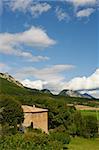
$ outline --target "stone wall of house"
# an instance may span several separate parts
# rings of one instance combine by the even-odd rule
[[[33,124],[33,128],[39,128],[46,133],[48,133],[48,112],[38,112],[34,113],[25,113],[24,115],[24,119],[23,126],[27,127],[31,125],[32,122]]]

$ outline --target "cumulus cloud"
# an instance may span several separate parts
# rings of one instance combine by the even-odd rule
[[[66,0],[66,2],[72,4],[74,8],[74,11],[75,17],[79,18],[88,17],[93,13],[94,13],[99,6],[99,0]]]
[[[40,15],[49,11],[50,9],[51,11],[56,13],[56,17],[57,17],[59,21],[70,21],[70,18],[72,18],[72,15],[68,13],[57,5],[56,6],[56,10],[54,6],[53,8],[53,5],[45,1],[40,0],[42,1],[26,0],[11,0],[13,1],[7,0],[2,0],[6,3],[4,3],[11,11],[16,12],[14,11],[19,11],[25,14],[26,13],[30,14],[32,17],[36,18],[40,16]],[[75,10],[73,13],[75,14],[75,12],[76,11],[80,9],[78,8],[84,8],[82,9],[89,8],[90,10],[90,6],[92,9],[93,7],[95,11],[99,6],[99,0],[65,0],[61,2],[64,3],[68,3],[72,5],[73,5],[74,9]],[[79,15],[83,17],[83,16],[83,14],[87,13],[88,15],[85,15],[84,16],[90,16],[90,14],[94,12],[91,12],[91,9],[89,13],[87,9],[86,11],[88,12],[78,12],[76,17],[77,17],[78,19]]]
[[[39,90],[43,89],[43,88],[46,83],[45,81],[40,80],[32,81],[28,79],[26,79],[20,82],[26,87],[32,88],[35,89],[39,89]]]
[[[88,9],[84,9],[77,12],[76,15],[78,17],[88,17],[96,10],[92,8],[86,8]]]
[[[93,6],[99,1],[97,0],[66,0],[66,2],[72,3],[75,7],[89,5]]]
[[[26,69],[26,68],[23,70],[17,72],[19,73],[16,73],[16,76],[18,79],[21,78],[20,81],[29,87],[33,88],[37,88],[38,86],[38,89],[46,88],[50,90],[54,93],[59,93],[61,90],[66,89],[82,91],[84,93],[86,92],[96,97],[99,97],[99,68],[91,75],[88,77],[82,76],[84,77],[78,77],[74,78],[69,81],[66,81],[66,79],[63,75],[62,72],[67,71],[74,68],[74,66],[64,65],[56,65],[51,67],[40,69],[32,68]],[[29,77],[33,77],[36,79],[32,80],[29,80]],[[36,85],[37,82],[37,87]],[[26,79],[23,79],[24,78]]]
[[[66,88],[74,90],[88,90],[95,89],[99,88],[99,67],[91,76],[87,77],[83,76],[84,77],[78,77],[74,78],[64,85],[64,88]]]
[[[35,77],[37,79],[49,82],[54,82],[52,83],[56,82],[54,83],[58,82],[58,83],[64,79],[64,77],[60,74],[63,72],[74,68],[74,66],[72,65],[55,65],[48,67],[39,69],[32,67],[28,67],[27,69],[27,67],[20,70],[18,70],[17,74],[16,72],[16,77],[20,79],[20,78],[23,79],[21,78],[26,78],[30,76],[31,77]]]
[[[31,28],[26,31],[18,33],[0,33],[0,52],[6,54],[10,54],[10,55],[12,54],[17,56],[21,56],[22,57],[27,58],[27,60],[36,62],[37,61],[48,60],[49,58],[45,56],[37,56],[31,55],[33,54],[29,52],[29,49],[28,52],[24,50],[24,46],[40,48],[45,48],[55,44],[56,42],[48,36],[46,32],[42,29],[41,28],[32,26]]]
[[[59,21],[66,20],[68,21],[70,18],[68,14],[64,11],[63,12],[62,8],[57,7],[55,13],[56,11],[56,15]]]
[[[29,88],[42,90],[43,89],[47,89],[51,90],[52,93],[57,94],[62,88],[61,84],[59,82],[55,82],[42,80],[38,80],[24,79],[25,80],[20,80],[20,81],[25,87],[29,87]]]
[[[12,11],[18,11],[26,13],[26,12],[30,13],[33,17],[37,17],[43,13],[44,13],[51,9],[51,5],[45,2],[38,2],[40,1],[37,2],[33,0],[11,0],[13,1],[9,1],[8,4],[8,5]]]
[[[65,79],[62,75],[63,72],[73,69],[75,67],[72,65],[54,65],[52,66],[40,69],[34,68],[33,67],[25,68],[22,69],[17,71],[15,74],[15,78],[19,79],[23,85],[28,86],[26,87],[36,88],[38,87],[39,89],[46,88],[51,89],[49,90],[54,91],[54,94],[57,90],[58,92],[62,87],[61,82]],[[36,80],[31,80],[28,78],[33,78]],[[37,86],[36,84],[37,82]]]
[[[99,98],[99,90],[94,90],[92,91],[91,91],[86,92],[96,98]]]

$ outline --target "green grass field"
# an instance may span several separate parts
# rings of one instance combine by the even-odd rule
[[[75,137],[77,138],[73,138],[68,146],[68,150],[99,150],[99,138],[93,139],[83,139],[85,138]]]
[[[85,116],[89,115],[87,116],[91,115],[89,116],[93,116],[97,117],[98,121],[99,119],[99,111],[89,110],[81,110],[81,114]]]

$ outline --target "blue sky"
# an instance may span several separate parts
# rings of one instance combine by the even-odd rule
[[[86,90],[90,90],[94,88],[99,89],[99,52],[99,20],[99,0],[77,0],[51,1],[17,0],[11,1],[7,0],[3,0],[0,7],[0,37],[1,41],[0,50],[0,72],[8,72],[22,82],[24,85],[35,88],[48,88],[56,92],[62,90],[63,88],[67,88],[75,90],[83,89]],[[95,95],[99,95],[98,90],[90,92]],[[77,88],[74,88],[76,83],[77,81]],[[86,82],[88,85],[85,86]]]

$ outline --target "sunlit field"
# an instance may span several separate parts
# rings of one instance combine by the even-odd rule
[[[99,119],[99,111],[89,110],[81,110],[81,114],[85,116],[89,115],[88,116],[90,115],[91,116],[97,117],[98,121]]]
[[[88,139],[77,137],[78,138],[73,138],[68,146],[68,149],[71,150],[99,150],[99,138],[93,139]]]

